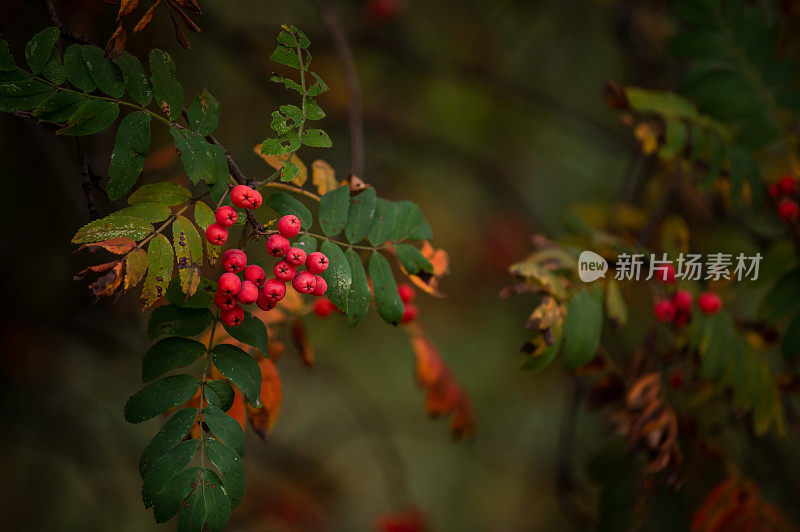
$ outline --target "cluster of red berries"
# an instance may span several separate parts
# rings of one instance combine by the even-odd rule
[[[689,291],[681,289],[676,291],[670,298],[661,299],[655,302],[653,310],[655,317],[660,321],[667,323],[671,323],[678,327],[685,326],[691,320],[693,304],[693,296]],[[707,315],[713,315],[720,311],[722,307],[722,302],[719,296],[712,292],[705,292],[697,298],[697,304],[700,311]]]
[[[400,323],[409,323],[415,320],[417,315],[417,308],[413,301],[415,297],[415,293],[412,287],[407,284],[402,284],[398,286],[398,293],[405,306],[403,317]],[[313,311],[318,317],[323,318],[330,316],[333,312],[340,311],[333,302],[326,298],[321,298],[314,303]]]
[[[221,310],[220,319],[225,325],[232,326],[238,325],[244,319],[244,312],[240,304],[248,305],[254,303],[261,309],[267,311],[273,309],[286,293],[286,283],[291,282],[294,289],[302,294],[324,295],[327,290],[327,282],[319,275],[329,267],[329,258],[321,252],[313,252],[309,254],[297,247],[292,247],[288,239],[295,237],[300,231],[300,221],[295,215],[286,215],[278,221],[278,233],[271,235],[267,242],[267,250],[270,255],[283,258],[273,268],[274,278],[268,279],[263,268],[254,264],[248,265],[246,254],[241,249],[229,249],[222,256],[222,264],[226,272],[221,275],[218,281],[218,290],[215,296],[215,303]],[[305,265],[305,270],[297,271]]]
[[[790,175],[785,175],[776,182],[769,185],[768,190],[770,195],[777,203],[777,211],[780,218],[787,222],[796,222],[800,216],[800,205],[796,199],[798,191],[798,181]]]
[[[228,236],[228,232],[227,228],[235,224],[238,218],[238,214],[234,208],[230,206],[222,206],[217,209],[215,216],[216,222],[209,225],[206,230],[206,238],[211,244],[218,245],[223,245],[227,240]],[[257,209],[262,203],[262,197],[259,192],[245,185],[237,185],[230,191],[231,201],[236,207],[246,209]]]

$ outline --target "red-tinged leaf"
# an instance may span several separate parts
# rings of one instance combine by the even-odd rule
[[[695,511],[690,524],[690,530],[695,531],[707,530],[709,524],[720,510],[725,507],[727,501],[736,490],[736,485],[734,479],[726,479],[718,484],[709,491],[700,507]]]
[[[98,273],[102,273],[107,271],[111,269],[116,265],[118,261],[115,261],[96,265],[92,265],[83,270],[79,272],[74,276],[75,280],[80,280],[84,278],[89,272]]]
[[[426,410],[429,415],[434,418],[440,417],[454,410],[459,399],[460,391],[452,376],[445,371],[439,380],[432,386],[428,389],[428,393],[426,399]]]
[[[176,39],[181,46],[188,51],[192,50],[191,49],[191,43],[185,35],[182,27],[177,19],[173,10],[169,9],[170,16],[176,36]]]
[[[315,360],[313,349],[309,341],[304,324],[301,320],[295,320],[291,326],[291,335],[292,341],[304,366],[308,368],[313,367]],[[273,353],[270,351],[271,357]]]
[[[475,429],[475,421],[474,412],[472,408],[471,402],[467,396],[462,391],[450,422],[450,431],[453,437],[459,440],[463,440],[471,436]]]
[[[421,272],[417,275],[409,275],[409,279],[418,287],[427,293],[436,297],[445,297],[439,292],[438,287],[442,278],[449,274],[449,256],[447,252],[442,249],[436,249],[427,241],[423,241],[420,251],[425,258],[430,262],[433,267],[433,273],[429,274]]]
[[[110,296],[115,292],[122,282],[123,262],[118,260],[109,271],[104,275],[100,277],[94,282],[89,285],[89,289],[96,298]]]
[[[151,23],[154,11],[161,1],[162,0],[156,0],[151,7],[147,10],[143,16],[135,26],[132,33],[139,33],[142,31]]]
[[[444,365],[439,356],[434,344],[422,335],[417,334],[412,336],[411,341],[416,359],[415,370],[415,376],[420,386],[427,388],[433,386],[441,377],[444,371]]]
[[[176,4],[181,7],[188,9],[198,14],[202,14],[201,8],[196,0],[172,0],[174,4]]]
[[[135,241],[126,237],[118,237],[94,243],[82,245],[78,250],[87,250],[93,252],[103,249],[112,253],[119,255],[127,253],[133,249],[136,245]]]
[[[279,414],[282,400],[282,391],[281,382],[275,366],[271,359],[262,358],[258,363],[261,370],[262,378],[262,382],[260,392],[261,407],[254,407],[249,404],[245,405],[248,419],[254,431],[263,439],[270,433],[276,421]]]
[[[114,32],[109,38],[105,46],[105,55],[112,59],[117,57],[125,50],[127,38],[127,34],[121,22]]]
[[[186,28],[194,32],[199,34],[201,31],[200,27],[185,13],[179,4],[176,0],[170,0],[175,8],[175,12],[181,17]]]
[[[117,20],[120,20],[121,18],[130,14],[138,7],[139,0],[120,0],[120,7],[118,11]]]

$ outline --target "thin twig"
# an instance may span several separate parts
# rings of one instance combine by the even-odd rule
[[[70,41],[82,44],[93,44],[91,40],[71,30],[65,25],[61,21],[53,5],[51,0],[41,0],[41,4],[45,11],[51,24],[59,29],[63,38]]]
[[[222,149],[226,157],[230,173],[239,184],[248,184],[250,181],[240,169],[230,153],[213,135],[206,136],[206,140]]]
[[[89,214],[89,222],[99,219],[99,214],[94,196],[94,191],[93,174],[90,163],[87,157],[80,137],[76,137],[76,144],[79,163],[81,170],[82,186],[86,201]]]

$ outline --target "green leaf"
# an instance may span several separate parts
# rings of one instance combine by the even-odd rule
[[[149,56],[153,92],[156,104],[171,121],[176,121],[180,118],[183,106],[184,97],[183,88],[177,79],[176,68],[171,56],[160,49],[152,49]]]
[[[5,72],[18,70],[16,65],[13,57],[9,50],[9,46],[7,41],[0,39],[0,72]]]
[[[48,61],[41,73],[48,80],[57,85],[63,84],[66,80],[66,69],[61,59],[60,52],[55,48],[54,48]]]
[[[107,129],[116,119],[119,114],[119,106],[115,103],[104,100],[90,99],[82,104],[75,113],[69,120],[66,127],[57,131],[56,134],[60,135],[81,136],[91,135]]]
[[[153,223],[164,221],[173,213],[169,206],[159,203],[140,203],[140,204],[129,206],[118,211],[116,211],[116,214],[131,216]]]
[[[33,75],[39,74],[45,67],[50,59],[54,47],[60,36],[60,32],[58,28],[54,27],[49,27],[34,35],[27,43],[25,49],[25,59]]]
[[[304,93],[303,87],[292,79],[273,75],[269,80],[276,83],[282,84],[288,89],[294,90],[302,94]]]
[[[79,93],[61,91],[57,93],[51,98],[35,108],[33,112],[39,119],[55,122],[64,122],[74,115],[80,107],[88,99]]]
[[[419,249],[409,244],[396,244],[394,248],[396,252],[398,259],[406,272],[410,275],[415,275],[422,271],[428,273],[433,273],[433,268],[428,259],[423,256]]]
[[[373,223],[368,233],[369,240],[373,246],[378,246],[383,244],[392,238],[395,229],[397,225],[398,205],[382,198],[377,198],[374,219]]]
[[[212,380],[206,382],[206,398],[209,403],[225,411],[229,410],[231,407],[235,398],[235,392],[229,383],[224,380]]]
[[[220,109],[220,104],[205,88],[202,93],[192,102],[187,111],[187,119],[190,128],[201,136],[205,136],[209,135],[215,131],[218,125],[218,120]]]
[[[210,438],[206,442],[206,455],[214,466],[220,473],[223,479],[223,483],[232,508],[236,508],[242,500],[245,486],[245,480],[244,469],[241,458],[234,450],[216,439]]]
[[[664,141],[658,152],[660,157],[665,160],[670,160],[681,155],[685,147],[688,132],[686,127],[682,122],[667,119],[665,123]]]
[[[173,278],[170,282],[166,294],[168,301],[174,305],[185,308],[207,308],[212,304],[217,288],[217,283],[208,279],[200,279],[199,285],[195,294],[187,298],[186,294],[183,291],[179,278]]]
[[[334,236],[340,233],[344,229],[348,218],[349,204],[349,185],[343,185],[332,190],[323,195],[320,200],[319,215],[319,220],[323,233],[327,236]]]
[[[352,276],[348,262],[339,246],[331,242],[326,240],[321,245],[320,251],[328,257],[329,261],[329,266],[321,275],[325,280],[328,286],[326,294],[331,301],[341,310],[346,313],[348,312],[348,303],[350,286],[352,281]]]
[[[759,312],[759,317],[770,320],[776,321],[788,316],[797,309],[797,301],[800,300],[800,268],[795,267],[790,270],[781,276],[765,297],[761,305]]]
[[[113,213],[108,216],[90,223],[80,228],[73,238],[72,243],[76,244],[91,243],[98,242],[112,238],[121,237],[128,237],[136,241],[141,240],[153,231],[153,226],[140,218],[117,213]]]
[[[217,173],[217,168],[211,148],[212,145],[205,141],[205,139],[192,131],[185,129],[181,129],[171,126],[169,131],[173,138],[176,149],[179,149],[181,161],[190,179],[196,184],[202,179],[211,184],[215,181]]]
[[[272,54],[269,59],[275,62],[289,66],[296,69],[300,69],[300,63],[296,52],[280,44]]]
[[[786,360],[796,359],[800,354],[800,312],[797,312],[787,328],[781,345],[781,349],[783,356]]]
[[[199,335],[213,323],[213,317],[210,311],[206,308],[199,309],[179,307],[171,304],[161,306],[153,311],[148,322],[147,334],[149,339],[152,340],[164,334],[187,337]]]
[[[210,151],[215,167],[215,179],[209,190],[211,201],[214,205],[219,204],[230,184],[230,173],[228,163],[224,151],[221,147],[214,145],[210,145]],[[226,202],[230,202],[230,198],[226,198]]]
[[[143,358],[142,367],[142,379],[146,382],[156,379],[168,371],[185,367],[194,363],[197,359],[205,354],[206,346],[198,341],[176,336],[165,338],[152,345]]]
[[[130,423],[138,423],[152,418],[171,408],[186,402],[194,396],[199,385],[199,381],[195,376],[181,374],[169,376],[153,382],[140,390],[129,399],[125,407],[125,419]]]
[[[229,519],[231,511],[231,506],[228,495],[221,480],[219,478],[216,473],[210,470],[206,470],[205,477],[205,481],[202,486],[205,501],[206,515],[206,525],[209,532],[221,532],[225,527]]]
[[[396,283],[389,263],[385,257],[377,252],[373,252],[370,258],[369,265],[369,274],[373,285],[376,307],[381,318],[388,323],[395,325],[399,324],[404,314],[405,306],[399,296]]]
[[[345,230],[345,235],[348,241],[352,243],[356,243],[362,241],[367,235],[373,223],[376,207],[376,193],[374,188],[370,187],[363,191],[359,194],[351,197]]]
[[[205,476],[209,470],[204,470],[198,484],[191,493],[185,503],[180,505],[177,523],[178,532],[202,532],[204,524],[206,520],[206,501],[203,493],[202,484],[205,480]]]
[[[268,356],[268,335],[267,328],[261,320],[245,310],[243,322],[236,326],[230,326],[224,325],[225,329],[231,337],[247,345],[254,347],[260,351],[264,356]]]
[[[244,457],[244,451],[245,445],[244,434],[241,425],[233,418],[214,405],[208,405],[204,408],[203,419],[213,435],[236,452],[240,457]]]
[[[392,235],[393,240],[400,241],[407,239],[418,240],[432,238],[432,231],[430,226],[421,210],[417,205],[410,201],[405,200],[397,203],[397,220]]]
[[[181,409],[170,418],[153,438],[141,455],[139,462],[139,470],[142,477],[147,473],[157,459],[173,448],[185,438],[189,433],[196,420],[199,410],[193,407]]]
[[[68,81],[74,86],[85,93],[89,93],[95,90],[96,86],[85,63],[81,49],[81,45],[77,44],[72,44],[65,50],[64,57],[64,62]]]
[[[308,129],[303,132],[301,141],[304,145],[312,147],[332,147],[332,141],[326,132],[320,129]]]
[[[125,257],[125,268],[124,289],[127,290],[139,284],[143,277],[147,269],[147,253],[142,249],[134,249]]]
[[[259,366],[253,358],[242,349],[230,344],[219,344],[212,349],[212,360],[217,369],[235,385],[246,394],[250,403],[256,406],[260,406],[259,398],[261,385],[261,374]]]
[[[758,165],[749,152],[740,146],[732,146],[729,153],[730,165],[731,195],[736,203],[740,203],[742,198],[743,188],[743,183],[748,182],[751,194],[751,201],[753,205],[760,205],[762,201],[762,192],[764,188]]]
[[[345,251],[345,257],[349,266],[352,280],[348,292],[346,310],[347,308],[347,323],[349,327],[354,327],[362,321],[368,312],[370,302],[372,297],[367,278],[361,259],[356,251],[350,248]]]
[[[189,439],[178,444],[171,450],[156,460],[148,471],[143,480],[142,497],[145,507],[151,507],[168,482],[174,477],[180,473],[188,466],[200,443],[200,439]]]
[[[179,215],[175,219],[172,225],[173,235],[173,242],[177,263],[178,273],[181,283],[182,290],[187,297],[194,295],[199,285],[200,279],[200,268],[203,262],[203,244],[196,227],[191,221],[184,217]]]
[[[296,151],[300,147],[300,143],[298,139],[287,135],[276,138],[268,138],[263,141],[261,145],[261,154],[268,156],[277,156],[282,155]],[[289,177],[289,172],[287,172],[281,177],[284,181],[293,179]]]
[[[561,346],[563,338],[560,326],[558,329],[553,331],[554,337],[554,341],[552,345],[548,345],[542,340],[543,347],[531,356],[527,356],[520,369],[533,372],[541,371],[549,367],[555,358]],[[528,344],[536,345],[533,341]]]
[[[111,154],[110,165],[108,171],[110,178],[107,188],[109,199],[114,200],[118,199],[129,192],[138,179],[144,165],[145,157],[150,147],[150,117],[145,111],[137,111],[127,115],[120,123],[116,136],[114,148]]]
[[[56,93],[56,89],[44,83],[30,79],[24,79],[16,81],[4,81],[0,82],[0,111],[4,112],[23,111],[33,109],[44,104],[54,97]]]
[[[308,120],[319,120],[325,117],[326,115],[322,109],[314,100],[310,98],[305,98],[305,115]]]
[[[579,368],[593,359],[598,349],[602,330],[603,312],[602,304],[598,295],[587,288],[584,288],[575,293],[567,308],[564,326],[565,337],[564,342],[563,365],[566,370],[573,370]]]
[[[138,103],[143,106],[148,106],[152,98],[152,85],[139,59],[128,52],[124,50],[115,60],[122,72],[125,89],[132,98]]]
[[[606,292],[605,303],[608,319],[618,326],[626,325],[628,317],[628,308],[620,290],[619,284],[615,279],[611,278],[606,282]]]
[[[197,467],[192,467],[182,471],[170,479],[158,495],[154,502],[153,507],[154,517],[157,523],[161,523],[165,522],[172,518],[179,510],[183,501],[189,496],[196,485],[199,481],[201,468]]]
[[[162,234],[158,234],[148,243],[147,260],[149,266],[142,293],[142,298],[146,308],[150,306],[157,300],[163,296],[169,284],[172,274],[174,255],[173,249],[167,238]]]
[[[328,87],[324,82],[315,72],[311,72],[311,75],[315,78],[316,82],[315,84],[308,88],[307,93],[308,97],[314,97],[327,91]]]
[[[297,165],[289,159],[284,161],[282,168],[280,172],[280,177],[281,181],[286,182],[291,182],[298,174],[300,170],[299,166]]]
[[[313,218],[311,213],[307,207],[301,202],[292,196],[283,192],[277,192],[270,195],[266,198],[266,204],[280,216],[291,214],[296,216],[301,220],[301,229],[306,230],[313,224]]]
[[[182,186],[172,182],[166,181],[158,183],[143,185],[131,194],[128,199],[129,205],[135,205],[143,203],[161,203],[168,206],[175,206],[186,202],[191,198],[191,194],[189,190]]]
[[[83,59],[88,71],[97,88],[102,92],[114,98],[122,98],[125,92],[125,88],[121,75],[116,69],[112,61],[105,57],[103,50],[97,47],[89,45],[84,45],[81,49]]]
[[[304,250],[307,255],[311,253],[316,251],[318,247],[318,243],[316,238],[310,235],[306,234],[301,236],[294,241],[293,246]]]

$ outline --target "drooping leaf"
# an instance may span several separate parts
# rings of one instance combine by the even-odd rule
[[[244,392],[250,402],[255,405],[259,404],[258,396],[261,383],[261,374],[257,363],[250,355],[241,349],[231,344],[219,344],[212,349],[212,359],[216,368],[235,385]]]
[[[207,381],[205,385],[206,387],[205,394],[208,402],[224,411],[226,411],[230,409],[234,401],[235,393],[232,387],[227,381],[219,379],[220,380],[215,380]]]
[[[433,267],[429,260],[423,256],[419,249],[412,245],[408,244],[396,244],[394,247],[397,257],[406,273],[410,275],[418,275],[421,271],[432,275],[433,271]]]
[[[107,188],[108,199],[117,200],[130,191],[141,173],[150,143],[150,116],[143,111],[137,111],[127,115],[120,123],[117,133],[114,148],[111,155],[108,173],[110,178]]]
[[[347,323],[349,327],[354,327],[360,323],[367,314],[372,296],[369,286],[367,277],[361,259],[356,251],[352,249],[347,249],[344,253],[350,269],[352,281],[349,288],[346,308],[347,316]]]
[[[196,408],[191,407],[180,410],[170,418],[153,438],[141,455],[139,462],[139,470],[142,477],[146,474],[156,460],[173,448],[184,439],[191,429],[200,411]]]
[[[149,266],[142,293],[142,298],[145,309],[149,307],[156,301],[163,296],[169,284],[172,274],[174,258],[174,252],[172,246],[167,238],[162,234],[158,234],[148,243],[147,260]]]
[[[349,203],[349,188],[346,184],[328,192],[320,198],[319,220],[323,233],[327,236],[334,236],[340,233],[344,229],[348,219]]]
[[[337,187],[339,184],[335,176],[335,171],[331,165],[323,160],[319,159],[312,162],[312,182],[317,190],[318,194],[323,195]]]
[[[377,199],[375,189],[371,187],[358,194],[350,197],[349,211],[345,228],[345,235],[348,241],[352,243],[357,243],[364,239],[372,226],[374,219]]]
[[[0,111],[7,112],[31,110],[46,103],[54,97],[56,93],[56,89],[47,84],[35,80],[27,79],[13,81],[0,81]]]
[[[114,98],[121,98],[125,92],[125,88],[122,77],[113,64],[105,55],[103,50],[97,47],[89,45],[83,45],[81,48],[82,57],[88,71],[94,83],[100,91]]]
[[[182,164],[192,182],[196,184],[202,179],[211,184],[216,180],[217,170],[211,144],[205,141],[205,139],[196,133],[186,129],[181,129],[171,126],[170,131],[176,147],[179,151]]]
[[[348,303],[350,286],[352,281],[352,276],[348,262],[339,246],[327,240],[321,244],[320,251],[328,257],[329,261],[329,266],[321,275],[325,280],[328,286],[326,294],[331,301],[341,310],[346,313],[348,310]]]
[[[228,496],[231,508],[236,508],[242,500],[245,484],[244,469],[241,458],[232,448],[215,439],[209,438],[206,444],[206,453],[208,458],[222,476],[222,481]]]
[[[221,532],[225,527],[230,517],[231,507],[228,494],[226,492],[225,486],[214,471],[207,469],[205,475],[205,482],[202,484],[203,496],[205,500],[206,516],[206,525],[209,532]]]
[[[173,305],[163,305],[152,312],[149,319],[147,330],[148,338],[152,340],[164,334],[187,337],[199,335],[213,323],[213,316],[207,308],[184,308]]]
[[[33,75],[39,74],[46,66],[50,58],[55,45],[60,35],[59,29],[55,27],[49,27],[35,34],[27,43],[25,49],[25,59]]]
[[[391,266],[385,257],[377,252],[373,252],[370,258],[369,265],[369,274],[372,281],[376,306],[379,315],[388,323],[395,325],[399,324],[404,314],[405,307],[398,293],[396,282],[392,273]]]
[[[397,222],[398,209],[397,204],[381,198],[377,198],[373,222],[368,234],[369,241],[372,245],[377,246],[382,245],[392,238]]]
[[[268,356],[268,334],[267,329],[263,322],[249,312],[245,311],[244,318],[240,324],[236,326],[224,326],[229,335],[238,341],[256,348],[265,356]]]
[[[233,418],[214,405],[207,405],[204,409],[203,415],[204,421],[213,435],[223,443],[234,450],[240,457],[244,457],[244,435],[241,424]]]
[[[208,226],[216,222],[214,211],[203,201],[199,201],[195,204],[194,215],[194,219],[201,231],[201,235],[208,227]],[[211,265],[214,265],[222,247],[213,244],[204,238],[205,247],[207,256]]]
[[[113,213],[103,218],[92,222],[80,228],[72,239],[72,243],[78,244],[98,242],[119,237],[127,237],[137,241],[141,240],[153,231],[153,226],[149,223],[139,218],[123,214]]]
[[[152,345],[145,355],[142,362],[142,378],[145,382],[153,380],[169,371],[182,368],[190,365],[206,353],[206,346],[196,340],[175,336],[162,339]]]
[[[593,359],[599,346],[602,328],[603,314],[602,304],[599,295],[586,288],[584,288],[575,293],[568,306],[564,326],[564,334],[563,365],[566,370],[573,370],[579,368]]]
[[[140,390],[129,399],[125,407],[125,419],[130,423],[138,423],[154,417],[169,409],[185,402],[192,398],[195,394],[199,385],[199,381],[196,377],[189,375],[173,375],[153,382]]]
[[[126,51],[115,58],[115,61],[121,70],[126,91],[136,102],[143,106],[149,105],[153,95],[151,82],[138,58]]]
[[[192,102],[187,111],[187,118],[190,128],[201,136],[206,136],[211,134],[217,128],[220,109],[220,104],[205,88],[202,93]]]
[[[183,88],[177,78],[176,69],[173,59],[165,52],[158,49],[152,49],[149,56],[153,93],[156,103],[170,120],[177,121],[181,115],[184,98]]]
[[[227,159],[223,149],[215,145],[210,145],[209,147],[215,168],[215,178],[213,184],[210,184],[209,189],[210,200],[213,205],[219,204],[224,194],[231,185],[230,172]],[[226,198],[226,204],[229,204],[231,198]]]
[[[64,57],[64,62],[68,80],[71,84],[85,93],[89,93],[95,90],[96,86],[84,61],[80,44],[72,44],[65,50]]]
[[[297,216],[301,221],[301,228],[306,230],[313,224],[313,218],[311,213],[307,207],[301,202],[289,194],[282,192],[276,192],[271,194],[265,199],[265,204],[281,216],[291,214]]]
[[[148,267],[147,252],[142,249],[134,249],[125,257],[125,266],[124,289],[126,291],[135,286],[141,281]]]
[[[67,127],[58,130],[56,134],[60,135],[83,136],[95,134],[108,128],[116,119],[119,114],[119,107],[116,103],[97,99],[91,99],[84,102],[70,118],[67,123]]]
[[[202,532],[204,524],[206,520],[206,501],[203,492],[202,485],[208,470],[203,470],[197,485],[190,494],[184,503],[180,505],[177,521],[177,527],[179,532]],[[157,3],[152,6],[157,6]]]
[[[304,250],[307,255],[317,250],[318,246],[318,243],[316,238],[310,235],[302,235],[293,242],[292,245],[299,248]]]
[[[289,66],[296,69],[300,69],[300,63],[296,52],[280,44],[271,55],[269,60]]]
[[[182,290],[188,298],[195,294],[200,282],[200,268],[203,262],[203,244],[196,227],[191,221],[180,215],[175,218],[172,225],[173,235],[173,242],[177,263],[178,273],[181,283]]]
[[[191,198],[191,194],[189,190],[182,186],[169,181],[165,181],[157,183],[143,185],[131,194],[128,199],[129,205],[135,205],[143,203],[160,203],[168,206],[172,206],[184,203]]]
[[[154,462],[143,479],[142,497],[145,507],[151,507],[170,480],[184,470],[189,464],[199,445],[200,441],[196,439],[190,439],[180,443]]]

